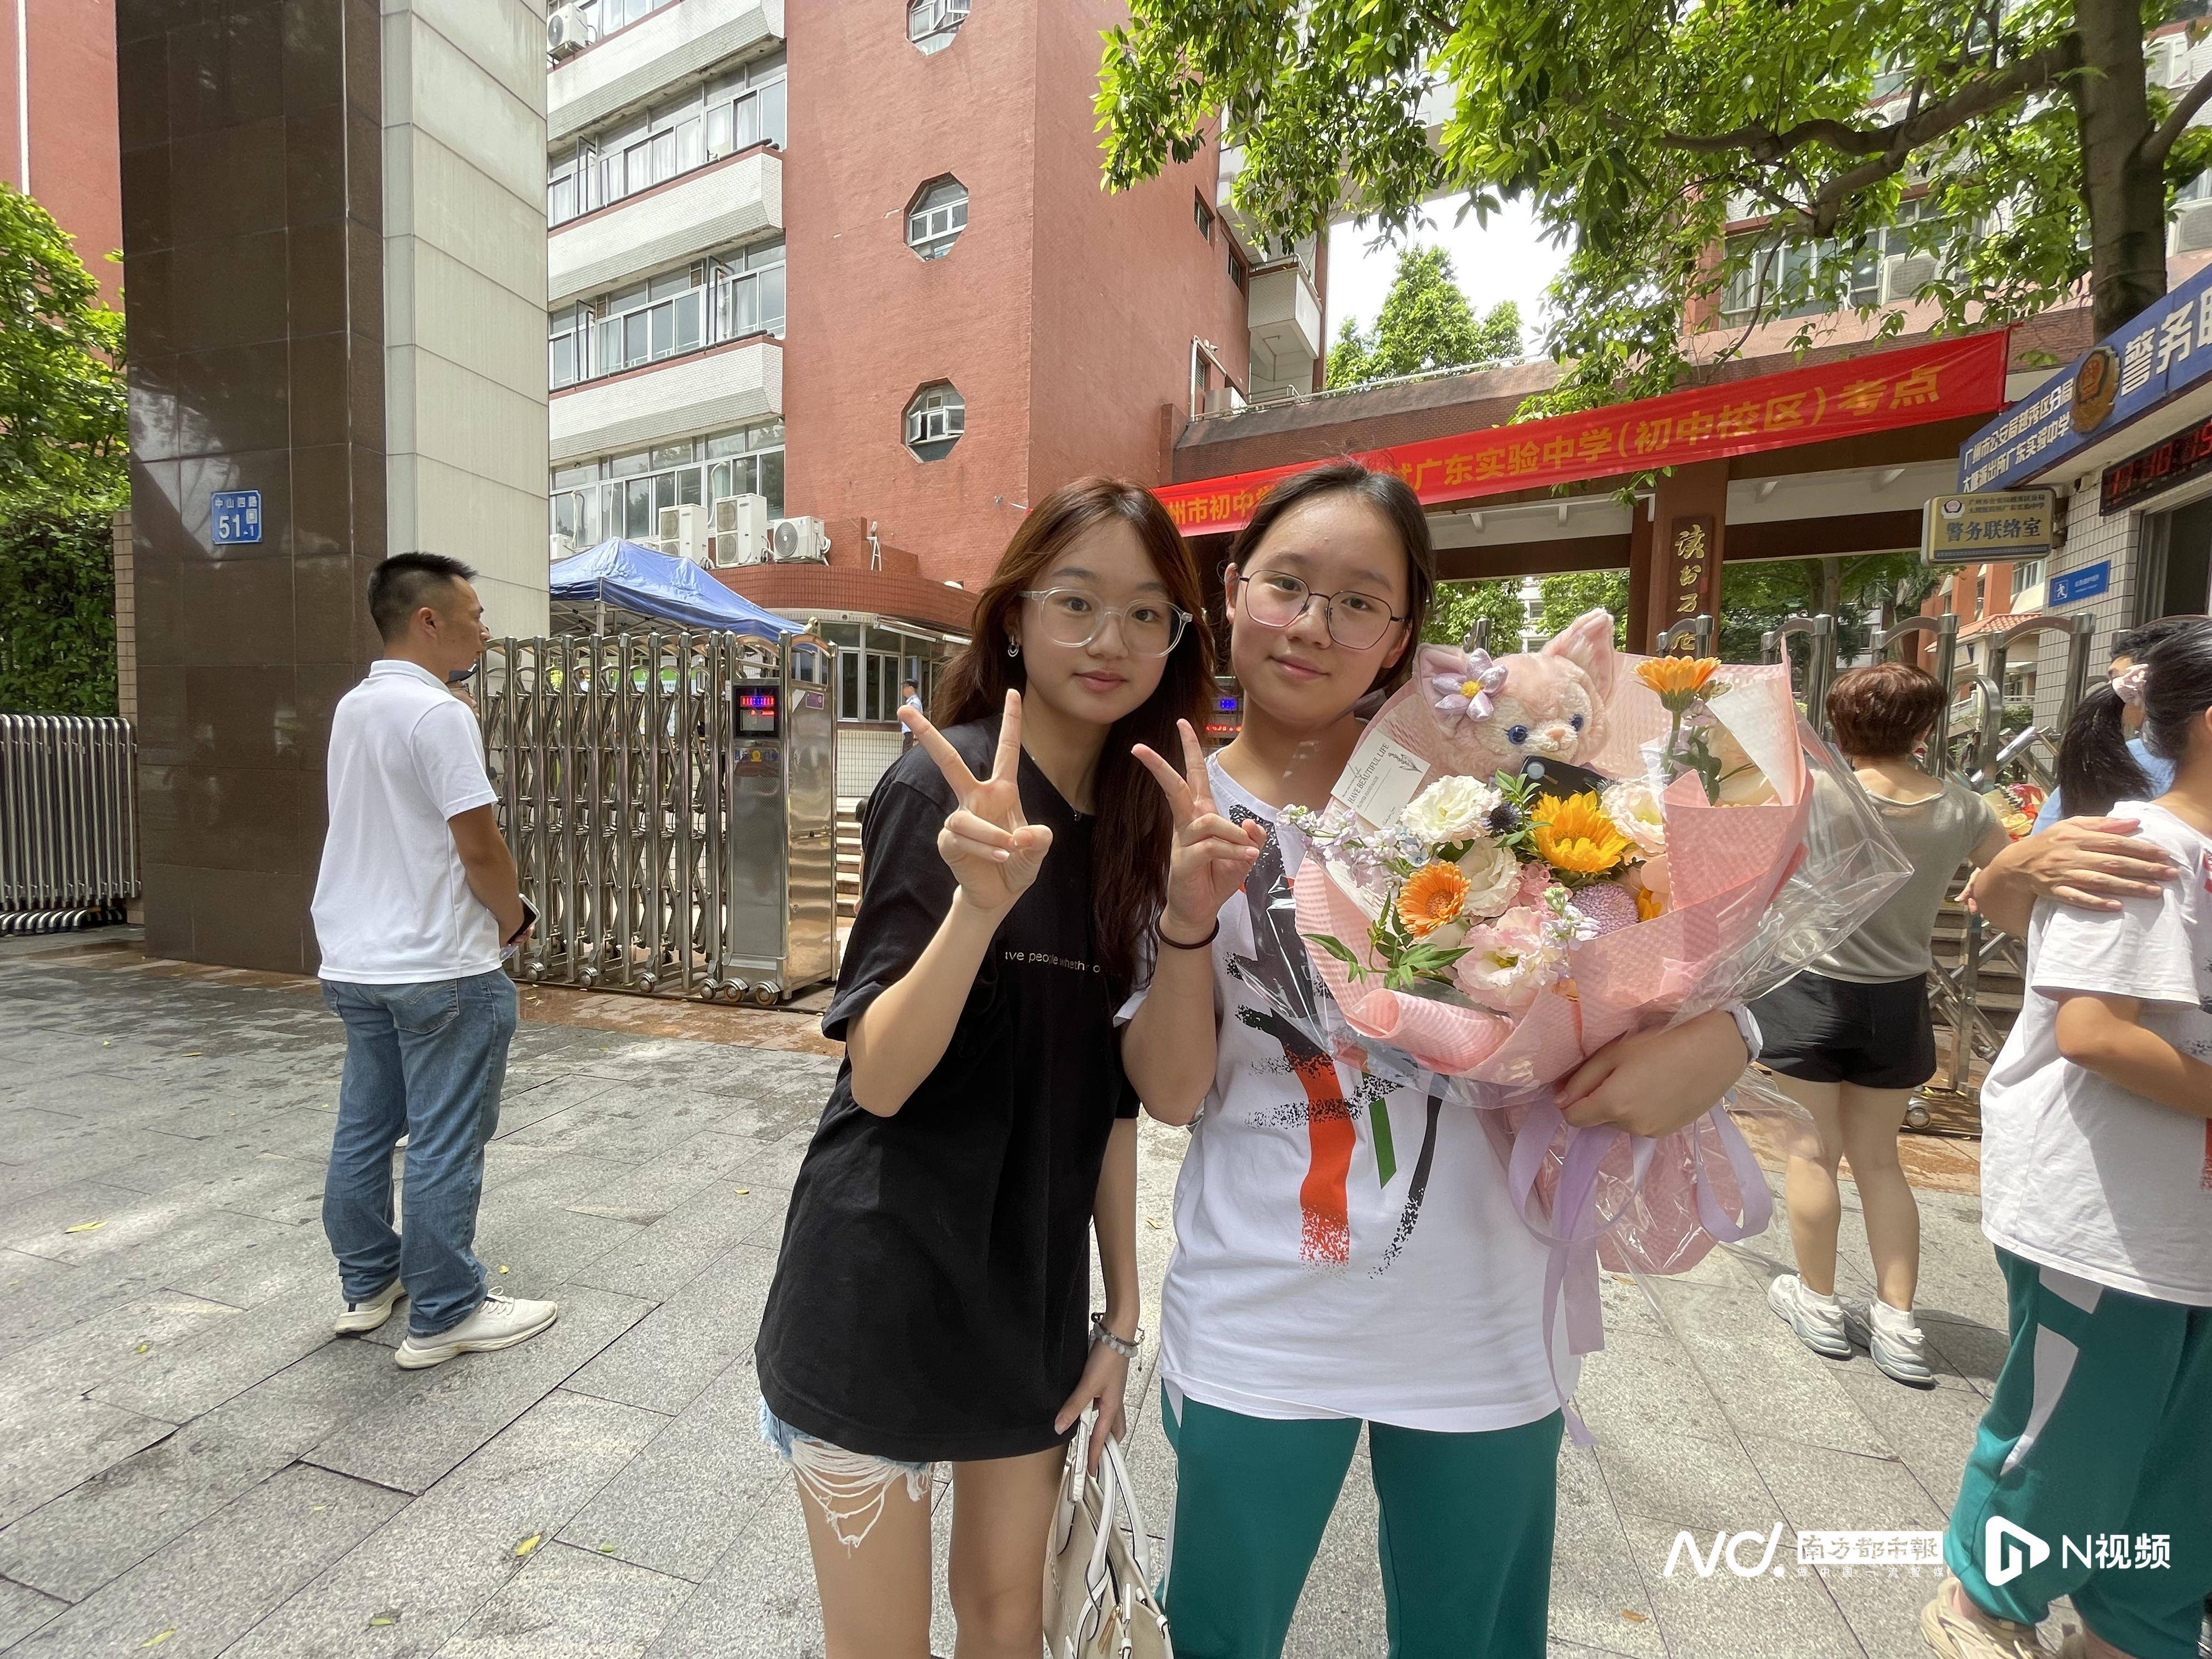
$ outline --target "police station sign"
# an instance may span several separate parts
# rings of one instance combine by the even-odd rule
[[[1961,450],[1960,489],[1967,494],[2000,489],[2051,468],[2212,374],[2212,267],[2208,267],[2048,380],[2027,398],[2007,410],[1970,438]]]

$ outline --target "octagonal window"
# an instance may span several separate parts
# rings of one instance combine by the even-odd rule
[[[950,252],[969,222],[969,193],[962,182],[948,175],[925,185],[909,204],[907,218],[907,244],[922,259],[936,259]]]
[[[909,40],[925,53],[933,53],[950,45],[969,13],[969,0],[908,0],[908,26]]]
[[[916,459],[926,462],[941,459],[950,453],[964,432],[964,400],[950,382],[938,382],[921,387],[905,410],[906,445]]]

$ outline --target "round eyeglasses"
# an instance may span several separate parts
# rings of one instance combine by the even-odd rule
[[[1315,593],[1303,580],[1282,571],[1265,571],[1238,575],[1244,586],[1244,613],[1256,624],[1273,629],[1285,629],[1298,621],[1315,600],[1322,602],[1327,630],[1334,642],[1349,649],[1369,649],[1384,639],[1392,625],[1406,619],[1392,611],[1388,599],[1352,590],[1329,594]]]
[[[1123,646],[1134,656],[1158,657],[1168,655],[1178,644],[1190,620],[1189,614],[1166,600],[1146,599],[1120,607],[1106,605],[1094,594],[1077,587],[1024,591],[1018,597],[1036,604],[1046,637],[1060,645],[1079,648],[1092,644],[1110,620],[1119,623]]]

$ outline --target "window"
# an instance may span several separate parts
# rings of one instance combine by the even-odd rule
[[[969,11],[969,0],[908,0],[907,20],[908,40],[927,54],[950,45]]]
[[[1227,259],[1228,274],[1233,285],[1241,291],[1246,289],[1248,276],[1247,269],[1242,258],[1232,246],[1228,252]]]
[[[1988,569],[1984,567],[1978,570],[1975,583],[1974,612],[1975,619],[1978,620],[1988,614],[1986,608]]]
[[[613,537],[644,541],[657,537],[658,510],[672,505],[707,503],[724,495],[756,493],[765,497],[771,519],[784,516],[784,430],[781,422],[769,422],[713,435],[562,466],[551,473],[550,496],[550,530],[569,537],[580,549]]]
[[[556,226],[698,168],[708,161],[764,142],[783,146],[787,134],[787,89],[785,58],[779,53],[738,69],[619,127],[583,140],[556,160],[549,168],[548,224]]]
[[[729,251],[592,301],[564,307],[549,315],[549,386],[554,390],[761,332],[781,337],[785,320],[785,248],[780,240],[747,249]]]
[[[951,383],[937,383],[922,387],[905,408],[906,447],[921,461],[933,461],[948,454],[964,432],[964,401]]]
[[[965,185],[949,175],[926,185],[908,206],[906,238],[909,247],[924,260],[939,258],[951,251],[969,221],[969,196]]]
[[[2011,592],[2013,599],[2016,602],[2023,592],[2043,580],[2043,562],[2039,559],[2014,561],[2011,568]]]
[[[1214,216],[1206,205],[1202,197],[1194,194],[1194,222],[1200,234],[1208,242],[1212,242]]]
[[[1723,299],[1723,315],[1741,318],[1762,304],[1770,316],[1791,317],[1817,314],[1850,306],[1870,306],[1879,299],[1881,270],[1880,246],[1870,237],[1851,246],[1830,239],[1815,243],[1799,240],[1757,248],[1728,278]]]
[[[586,22],[588,38],[594,40],[641,18],[673,0],[578,0]]]
[[[719,342],[765,331],[781,337],[784,329],[786,290],[785,245],[781,239],[738,254],[731,254],[714,263],[714,338]]]

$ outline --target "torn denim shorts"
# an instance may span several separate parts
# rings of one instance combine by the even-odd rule
[[[921,1502],[927,1498],[934,1465],[927,1462],[909,1462],[848,1451],[805,1433],[778,1419],[763,1397],[758,1406],[760,1437],[791,1467],[803,1492],[818,1504],[832,1533],[849,1553],[863,1541],[879,1517],[894,1481],[904,1479],[908,1500]]]

